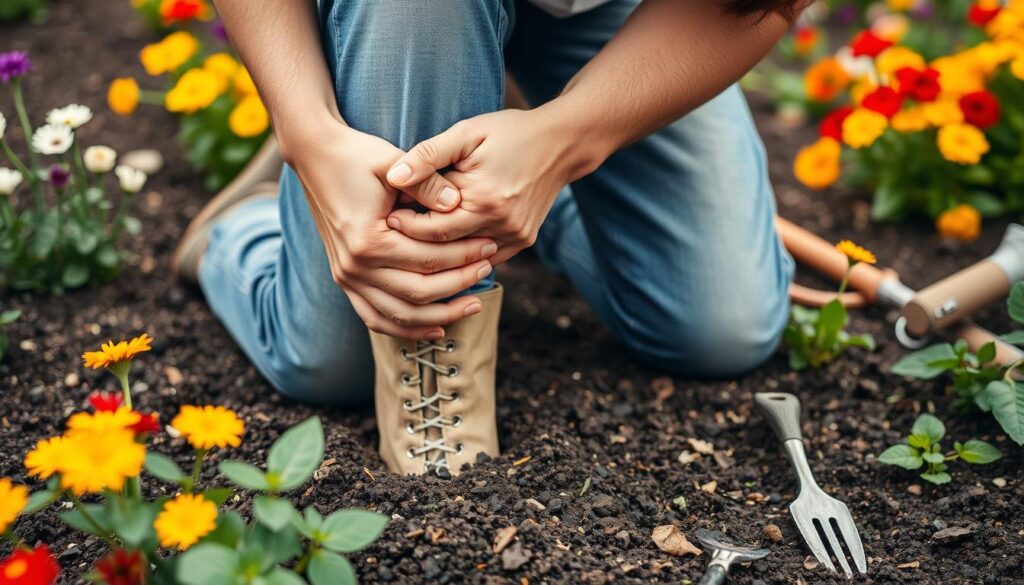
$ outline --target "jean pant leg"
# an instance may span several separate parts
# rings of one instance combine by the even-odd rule
[[[773,226],[775,209],[764,150],[741,92],[733,86],[692,113],[613,155],[594,173],[577,182],[559,196],[542,229],[536,246],[544,261],[569,277],[617,337],[644,359],[664,369],[697,376],[730,376],[759,365],[775,348],[788,317],[788,287],[794,267]],[[526,5],[521,8],[509,50],[509,68],[533,103],[549,99],[616,33],[639,0],[614,0],[598,8],[568,19],[555,19]]]
[[[282,393],[300,400],[334,404],[348,404],[370,400],[373,387],[373,362],[366,328],[332,278],[329,263],[302,188],[294,172],[286,167],[281,177],[278,204],[262,200],[245,205],[217,223],[201,266],[200,283],[211,307],[259,371]],[[341,114],[352,128],[381,137],[404,150],[443,131],[457,121],[500,108],[503,90],[503,41],[508,28],[507,0],[414,1],[372,0],[349,2],[321,2],[322,39]]]

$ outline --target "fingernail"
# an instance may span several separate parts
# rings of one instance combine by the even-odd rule
[[[393,217],[388,217],[386,221],[387,225],[392,229],[396,230],[400,230],[401,226],[400,222],[397,218]]]
[[[426,338],[429,340],[437,340],[442,338],[444,334],[443,330],[435,330],[427,333]]]
[[[494,254],[498,249],[498,245],[494,243],[490,243],[485,245],[481,249],[481,253],[484,258],[488,257]],[[398,229],[397,227],[394,229]]]
[[[464,311],[464,316],[468,317],[475,314],[479,313],[481,311],[482,307],[480,303],[473,303],[466,307]]]
[[[454,205],[457,197],[457,192],[452,188],[446,186],[441,192],[438,198],[439,205],[445,208],[448,208]]]
[[[482,279],[488,276],[492,271],[492,267],[489,263],[480,268],[477,274],[478,279]]]
[[[396,184],[404,184],[412,175],[412,170],[410,166],[405,163],[401,163],[390,169],[387,176],[389,181]]]

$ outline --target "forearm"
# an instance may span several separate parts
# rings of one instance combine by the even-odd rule
[[[634,13],[615,37],[572,79],[559,97],[541,107],[577,137],[573,179],[587,173],[618,149],[641,138],[681,117],[712,98],[736,81],[765,55],[785,31],[789,23],[780,15],[738,17],[724,12],[718,1],[646,0]]]
[[[301,149],[300,141],[314,140],[327,121],[343,122],[337,107],[332,84],[320,43],[315,0],[278,0],[254,2],[250,0],[215,0],[218,11],[229,33],[232,44],[249,70],[271,115],[283,154],[288,161],[292,152]]]

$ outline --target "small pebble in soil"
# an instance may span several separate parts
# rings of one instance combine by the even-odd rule
[[[993,478],[992,482],[996,487],[1001,488],[1006,487],[1007,483],[1006,479],[1002,478],[1003,477]]]
[[[923,492],[922,487],[917,484],[912,484],[907,487],[907,492],[911,494],[916,496],[920,496]]]
[[[781,529],[776,524],[768,524],[763,528],[762,535],[768,540],[772,542],[778,543],[783,541],[783,535]]]

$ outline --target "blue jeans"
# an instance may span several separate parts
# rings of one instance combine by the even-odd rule
[[[740,90],[734,86],[680,120],[611,156],[597,171],[562,190],[541,230],[535,247],[546,266],[568,278],[614,335],[640,358],[660,369],[701,378],[737,375],[761,363],[775,349],[788,315],[787,290],[794,268],[773,227],[774,205],[764,150]],[[549,100],[614,35],[640,0],[614,0],[591,11],[559,20],[528,4],[504,0],[323,0],[321,10],[323,44],[343,118],[354,128],[384,138],[405,151],[462,119],[501,109],[506,65],[533,104]],[[348,405],[371,399],[374,369],[366,328],[332,278],[327,258],[296,174],[288,167],[281,176],[279,201],[260,200],[241,207],[217,223],[200,269],[200,282],[209,304],[260,372],[282,393],[303,401]]]

